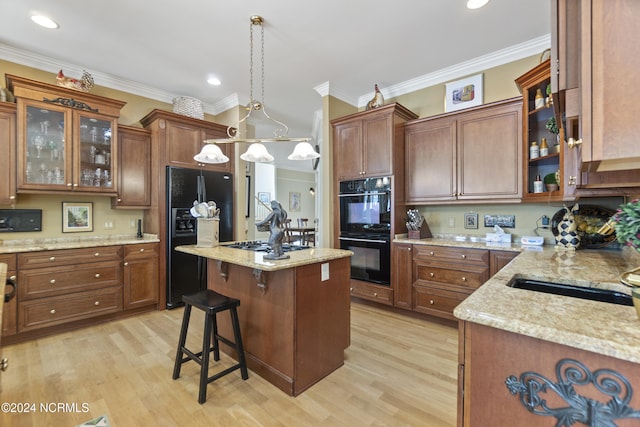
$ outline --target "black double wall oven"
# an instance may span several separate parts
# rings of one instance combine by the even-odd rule
[[[351,258],[351,278],[383,285],[390,286],[391,211],[392,207],[390,177],[379,177],[340,182],[339,195],[340,223],[340,231],[339,240],[341,249],[351,250],[354,254]]]

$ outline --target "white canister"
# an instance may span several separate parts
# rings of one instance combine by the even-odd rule
[[[539,157],[540,157],[540,150],[537,141],[532,141],[530,147],[530,159],[535,159]]]
[[[542,193],[544,190],[543,182],[540,178],[540,176],[537,176],[535,181],[533,183],[533,187],[534,193]]]

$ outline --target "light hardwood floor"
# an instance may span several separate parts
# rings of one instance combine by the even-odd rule
[[[242,381],[238,370],[209,385],[206,403],[197,404],[199,366],[191,362],[183,365],[181,377],[175,381],[171,379],[176,347],[183,310],[158,311],[15,345],[4,347],[2,352],[10,361],[10,368],[1,374],[2,390],[0,402],[36,403],[36,413],[0,413],[0,426],[73,426],[106,413],[112,426],[413,426],[453,427],[456,420],[457,356],[457,330],[454,325],[398,314],[366,304],[353,302],[351,308],[351,346],[345,351],[345,365],[296,398],[290,397],[250,371],[248,381]],[[196,349],[200,345],[203,316],[194,309],[188,344]],[[40,410],[40,403],[77,403],[79,412],[63,412],[47,413]],[[231,359],[223,354],[218,365],[211,364],[211,371],[231,364]],[[88,412],[83,412],[82,403],[88,404]]]

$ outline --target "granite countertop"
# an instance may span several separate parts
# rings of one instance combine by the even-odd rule
[[[48,250],[70,249],[101,246],[122,245],[159,242],[157,235],[144,233],[142,240],[133,235],[120,235],[70,237],[40,239],[8,240],[0,241],[0,254],[41,251]]]
[[[312,248],[305,250],[286,252],[291,258],[280,260],[265,260],[264,256],[267,252],[256,252],[248,250],[229,248],[223,245],[211,248],[203,247],[198,247],[194,245],[185,245],[174,248],[179,251],[195,255],[265,271],[273,271],[311,264],[324,262],[336,259],[353,256],[353,252],[347,250],[327,248]]]
[[[457,237],[451,236],[417,239],[411,239],[405,234],[395,236],[393,243],[400,243],[427,245],[483,249],[511,251],[521,251],[523,247],[520,243],[508,243],[488,242],[483,238],[472,236],[461,236]],[[541,247],[529,247],[530,250],[542,250]]]

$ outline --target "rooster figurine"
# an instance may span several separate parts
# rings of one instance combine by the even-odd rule
[[[60,70],[57,75],[56,79],[57,85],[68,88],[85,92],[88,92],[94,85],[94,81],[92,76],[84,69],[81,79],[77,79],[65,76],[62,70]]]
[[[373,98],[367,103],[366,110],[369,110],[380,107],[384,105],[384,99],[382,94],[379,89],[377,84],[375,84],[375,93]]]

